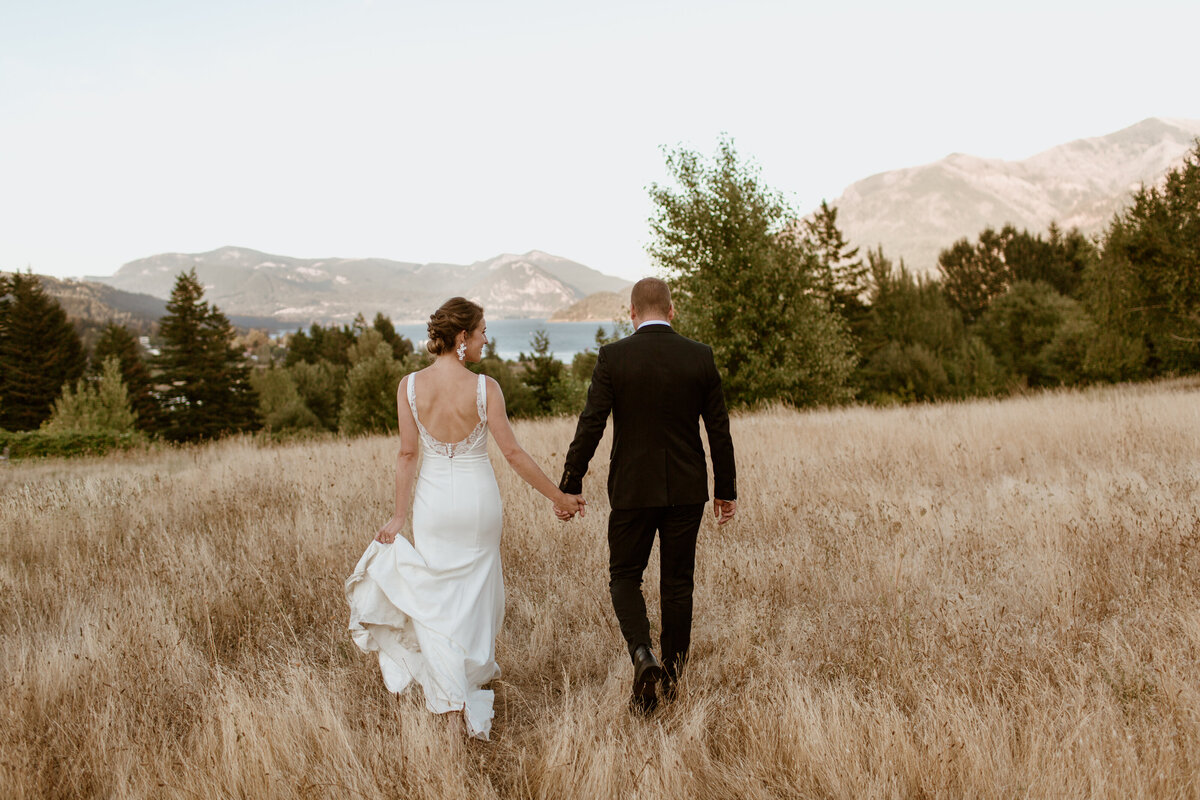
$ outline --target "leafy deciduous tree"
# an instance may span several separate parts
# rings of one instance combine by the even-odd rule
[[[976,330],[996,355],[999,362],[1033,387],[1056,384],[1055,373],[1064,374],[1063,363],[1054,370],[1048,368],[1043,351],[1058,335],[1060,327],[1069,319],[1081,319],[1084,315],[1077,302],[1060,294],[1047,284],[1018,281],[1004,294],[994,300],[980,320]],[[1059,358],[1066,357],[1066,351],[1060,351]]]
[[[111,354],[102,361],[100,376],[96,381],[79,378],[74,389],[68,384],[63,386],[61,396],[55,401],[52,414],[41,426],[42,430],[53,433],[75,432],[80,433],[110,432],[115,433],[125,433],[134,429],[136,414],[131,410],[129,394],[122,378],[119,359]]]
[[[251,373],[250,380],[258,398],[258,412],[266,430],[273,432],[283,432],[305,430],[324,430],[321,421],[306,405],[288,368],[273,367],[265,370],[256,370]]]
[[[161,424],[159,406],[153,391],[153,381],[141,353],[141,347],[135,335],[125,326],[110,321],[103,329],[92,351],[92,369],[97,370],[108,357],[116,357],[119,361],[122,378],[129,394],[131,409],[137,415],[137,428],[149,432],[157,431]]]
[[[406,371],[404,363],[395,359],[392,348],[374,328],[365,329],[348,351],[351,366],[347,375],[345,395],[339,417],[339,428],[344,433],[352,435],[366,433],[395,431],[398,427],[397,412],[397,391],[399,383]]]
[[[841,402],[852,396],[848,381],[855,360],[844,322],[815,294],[814,275],[820,262],[802,234],[799,219],[778,193],[761,184],[757,169],[740,162],[732,141],[724,139],[712,164],[684,148],[667,154],[667,166],[676,186],[651,185],[650,194],[655,205],[649,251],[668,279],[678,314],[675,324],[680,332],[711,345],[730,405],[777,401],[801,405]]]

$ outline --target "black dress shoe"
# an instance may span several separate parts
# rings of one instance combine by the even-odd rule
[[[662,666],[648,646],[640,645],[635,650],[633,655],[634,667],[634,678],[632,691],[631,704],[635,711],[646,713],[652,712],[657,707],[658,699],[656,690],[658,682],[663,678],[664,672]]]

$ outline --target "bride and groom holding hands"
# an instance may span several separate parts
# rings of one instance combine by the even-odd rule
[[[346,582],[351,636],[363,651],[376,654],[386,688],[399,694],[415,682],[422,686],[427,708],[434,713],[459,712],[471,737],[489,738],[494,693],[482,687],[499,676],[494,643],[503,619],[504,589],[499,546],[502,521],[501,498],[487,453],[488,432],[516,474],[553,503],[554,513],[563,522],[587,511],[581,485],[611,413],[614,429],[608,479],[609,583],[612,603],[634,667],[630,703],[635,712],[650,713],[658,704],[658,686],[672,699],[686,660],[690,641],[695,547],[708,495],[706,460],[698,425],[703,420],[711,451],[714,479],[713,512],[719,525],[731,520],[736,512],[735,464],[727,411],[711,348],[677,334],[669,325],[675,313],[666,283],[649,277],[634,285],[630,301],[634,334],[600,348],[587,397],[557,486],[520,446],[507,419],[503,394],[495,380],[471,373],[464,364],[480,361],[487,339],[482,307],[460,297],[449,300],[430,317],[428,348],[436,357],[432,365],[402,378],[398,390],[399,454],[397,459],[394,515],[378,532]],[[656,534],[660,541],[661,661],[654,653],[641,583]],[[413,541],[398,536],[411,512]]]

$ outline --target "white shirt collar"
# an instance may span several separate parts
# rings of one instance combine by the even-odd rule
[[[665,320],[647,320],[640,323],[637,327],[638,330],[646,326],[651,325],[665,325],[670,327],[670,323]]]

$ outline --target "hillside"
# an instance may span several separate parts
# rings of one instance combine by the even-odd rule
[[[39,280],[46,292],[57,300],[69,317],[88,327],[115,322],[125,326],[143,335],[148,335],[156,325],[158,319],[166,313],[165,300],[148,295],[124,291],[100,283],[38,275]]]
[[[349,322],[360,312],[369,318],[381,311],[398,322],[421,321],[446,298],[460,294],[483,304],[492,319],[547,317],[555,311],[595,292],[617,290],[630,282],[607,275],[567,259],[534,250],[521,255],[506,254],[468,265],[436,263],[424,264],[376,259],[304,259],[268,254],[246,248],[226,247],[200,254],[167,253],[136,260],[121,267],[113,276],[94,279],[118,288],[166,297],[178,273],[194,268],[206,289],[206,297],[230,314],[266,317],[278,323]]]
[[[1076,226],[1086,233],[1098,233],[1127,201],[1130,192],[1143,183],[1153,183],[1179,162],[1200,135],[1200,121],[1151,118],[1113,134],[1069,142],[1017,162],[954,154],[931,164],[881,173],[852,184],[836,202],[839,223],[850,241],[864,249],[881,245],[890,257],[903,259],[915,272],[926,273],[935,269],[938,252],[962,237],[974,237],[986,226],[1000,227],[1007,223],[1034,231],[1044,231],[1053,220],[1066,230]]]
[[[84,334],[85,341],[90,342],[98,330],[111,321],[120,324],[140,335],[150,335],[156,331],[158,321],[166,312],[166,300],[151,295],[126,291],[91,280],[65,279],[39,274],[38,279],[47,293],[58,301],[67,315]],[[268,318],[225,313],[235,328],[243,330],[254,328],[272,330],[277,324],[275,320]],[[217,305],[223,313],[227,310]]]
[[[573,304],[554,313],[547,321],[554,322],[575,322],[579,321],[596,322],[611,322],[617,319],[626,319],[629,315],[631,287],[627,287],[617,292],[599,292],[592,294]]]

